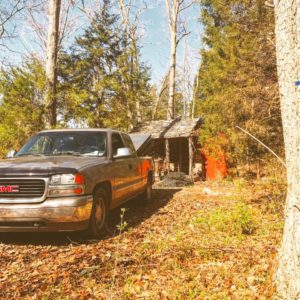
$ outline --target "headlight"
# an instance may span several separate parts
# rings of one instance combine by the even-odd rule
[[[59,185],[78,184],[84,184],[84,176],[78,173],[76,174],[65,174],[53,175],[50,180],[50,185]]]
[[[67,196],[80,195],[84,194],[85,188],[84,181],[85,183],[84,176],[79,173],[76,174],[62,174],[54,175],[50,178],[50,182],[48,196],[52,197],[63,196]]]

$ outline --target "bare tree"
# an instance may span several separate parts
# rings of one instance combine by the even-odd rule
[[[57,103],[56,94],[57,72],[57,56],[58,50],[59,28],[59,20],[61,5],[61,0],[50,0],[49,5],[49,23],[48,36],[47,49],[46,68],[47,88],[45,96],[45,100],[46,104],[49,114],[49,124],[52,128],[56,126],[57,118]]]
[[[193,94],[191,106],[191,118],[193,119],[195,116],[195,110],[196,100],[196,96],[199,86],[199,68],[198,71],[196,75],[194,84],[193,89]]]
[[[193,91],[194,89],[193,82],[195,62],[195,54],[196,50],[189,46],[187,39],[185,39],[183,58],[182,65],[178,64],[178,77],[177,81],[178,89],[182,95],[183,115],[184,118],[193,117],[193,96],[194,98]]]
[[[9,1],[5,1],[0,4],[0,39],[1,39],[13,36],[13,32],[14,26],[9,26],[13,28],[8,29],[9,25],[12,21],[15,16],[25,8],[25,1],[23,0],[11,0]]]
[[[19,54],[31,56],[33,55],[46,62],[48,35],[48,20],[49,0],[8,0],[6,1],[0,1],[0,27],[1,31],[0,44],[1,49],[0,58],[5,64],[9,64],[9,62],[6,58],[9,52],[14,52]],[[72,37],[81,26],[85,20],[84,15],[76,13],[76,6],[77,2],[74,0],[65,0],[61,3],[58,48],[61,49]],[[17,48],[12,42],[13,38],[18,41]]]
[[[12,39],[17,37],[16,27],[17,29],[17,18],[20,13],[25,9],[26,5],[26,0],[8,0],[6,1],[0,1],[0,37],[1,57],[1,63],[7,63],[7,61],[4,57],[4,53],[9,52],[15,51],[12,49],[10,44]]]
[[[48,3],[43,0],[32,0],[37,2],[35,6],[31,6],[27,7],[24,13],[26,26],[29,26],[32,32],[31,37],[27,43],[33,44],[31,43],[37,44],[41,54],[42,58],[44,58],[43,54],[47,52],[48,34],[48,24],[47,20],[49,15],[48,13],[49,7]],[[79,9],[79,4],[74,0],[65,0],[61,3],[59,21],[59,25],[58,50],[63,49],[64,45],[71,39],[82,26],[85,18],[80,13],[80,15],[75,11],[78,6]]]
[[[285,221],[282,245],[278,255],[279,262],[276,276],[278,299],[300,299],[300,159],[299,155],[300,151],[300,92],[299,88],[300,72],[300,5],[299,1],[287,0],[283,1],[275,0],[275,28],[277,55],[277,64],[279,84],[281,99],[281,107],[284,136],[286,160],[287,172],[287,194],[285,210]]]
[[[131,73],[138,74],[139,72],[139,68],[138,51],[137,44],[138,36],[137,32],[139,27],[140,21],[140,16],[143,11],[147,8],[146,3],[138,9],[134,11],[133,10],[134,7],[131,0],[127,1],[123,0],[118,0],[119,11],[124,29],[124,32],[128,35],[130,42],[131,65],[130,68]],[[136,117],[137,123],[141,123],[140,99],[136,98],[135,103]],[[136,83],[132,82],[131,90],[134,91]],[[133,74],[131,74],[131,78],[134,78]],[[135,95],[135,93],[132,94]]]
[[[189,33],[183,23],[180,22],[180,13],[184,10],[190,7],[194,2],[193,0],[165,0],[167,14],[170,34],[170,64],[169,89],[169,93],[167,115],[167,119],[175,119],[175,102],[176,80],[176,57],[177,47],[182,38],[188,35]]]
[[[151,119],[154,120],[157,113],[158,108],[161,98],[163,94],[167,89],[168,88],[169,72],[163,77],[159,92],[156,92],[155,102],[154,103],[152,111]]]

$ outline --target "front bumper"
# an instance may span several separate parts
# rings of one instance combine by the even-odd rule
[[[83,230],[88,228],[92,207],[93,197],[91,194],[86,196],[52,198],[48,198],[41,203],[23,204],[0,204],[0,232],[30,232],[39,231],[43,232],[66,231],[74,231]]]

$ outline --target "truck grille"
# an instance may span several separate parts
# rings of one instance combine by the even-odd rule
[[[44,180],[42,179],[25,179],[21,178],[19,179],[15,178],[7,179],[9,178],[5,179],[0,179],[0,198],[4,199],[17,198],[39,198],[43,196],[45,192],[45,187],[46,185]],[[12,190],[11,187],[15,187]]]

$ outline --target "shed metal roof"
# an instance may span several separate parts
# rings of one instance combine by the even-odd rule
[[[195,134],[202,122],[202,118],[187,119],[179,117],[172,120],[160,120],[147,122],[143,123],[140,127],[134,129],[132,133],[147,134],[151,134],[151,139],[165,138],[188,137]]]

